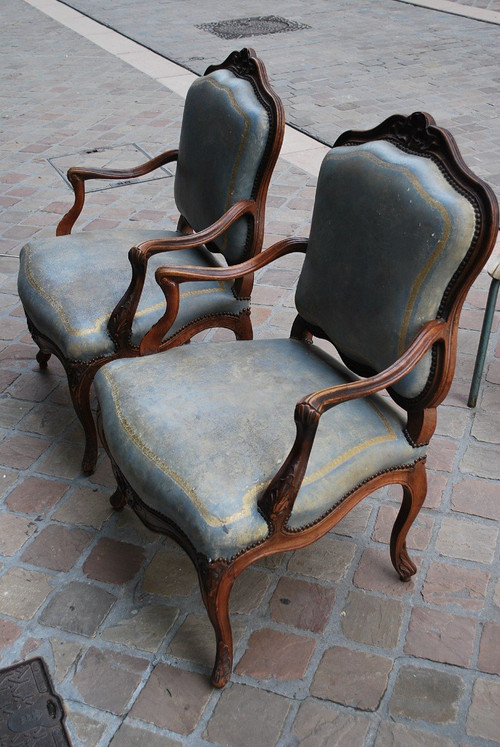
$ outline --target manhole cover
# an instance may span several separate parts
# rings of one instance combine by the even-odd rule
[[[60,698],[55,693],[43,660],[40,657],[0,670],[0,746],[5,747],[34,747],[48,745],[55,747],[65,747],[71,745],[64,723],[65,715]]]
[[[49,163],[54,167],[64,181],[72,188],[66,176],[67,170],[73,166],[89,168],[121,170],[133,168],[152,158],[145,150],[135,143],[130,143],[118,146],[97,148],[66,155],[53,157],[48,159]],[[166,167],[162,167],[142,177],[120,181],[116,180],[89,180],[86,184],[86,192],[95,192],[141,182],[152,181],[173,176],[173,172]]]
[[[197,28],[208,31],[224,39],[233,39],[247,37],[280,33],[311,28],[308,25],[276,16],[265,16],[263,17],[253,17],[227,20],[223,21],[203,24],[196,26]]]

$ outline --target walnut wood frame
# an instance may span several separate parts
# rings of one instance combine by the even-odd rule
[[[437,126],[428,114],[416,113],[409,117],[393,116],[374,129],[364,132],[346,132],[335,144],[359,143],[385,138],[404,150],[431,158],[438,164],[448,180],[473,203],[476,216],[476,232],[468,253],[446,291],[437,318],[427,323],[401,357],[385,370],[361,380],[311,393],[299,400],[295,409],[296,438],[286,459],[258,500],[258,509],[270,528],[266,539],[229,559],[209,559],[198,552],[184,533],[169,519],[147,506],[131,487],[110,455],[118,487],[110,501],[116,510],[128,503],[149,529],[169,535],[188,553],[197,571],[203,600],[216,635],[216,658],[211,680],[216,687],[222,687],[229,680],[232,669],[233,644],[229,614],[229,597],[234,581],[247,566],[265,556],[306,546],[321,537],[365,497],[382,486],[399,483],[403,489],[403,500],[391,534],[390,555],[393,566],[401,579],[407,582],[417,569],[407,552],[406,536],[424,501],[427,489],[425,457],[399,467],[377,473],[344,496],[320,519],[300,529],[287,528],[287,522],[305,474],[317,427],[323,413],[341,403],[386,389],[407,412],[407,436],[416,445],[428,443],[435,429],[436,409],[448,392],[454,372],[459,312],[468,290],[493,248],[498,228],[498,206],[492,190],[468,170],[460,156],[452,136]],[[167,312],[144,338],[141,345],[147,353],[160,349],[160,342],[172,323],[179,303],[179,287],[182,283],[212,279],[232,279],[253,273],[276,259],[292,252],[307,252],[307,238],[282,240],[255,257],[240,265],[225,269],[195,269],[188,267],[163,267],[156,270],[156,278],[166,296]],[[434,355],[432,370],[423,395],[415,400],[405,400],[390,388],[408,373],[430,349]],[[302,317],[297,316],[291,331],[291,338],[310,340],[315,335],[328,339],[321,330],[310,328]],[[109,453],[99,413],[99,430],[103,444]]]
[[[264,230],[266,200],[270,179],[280,151],[284,135],[285,120],[283,104],[271,87],[265,67],[252,48],[246,48],[234,52],[221,64],[208,67],[205,75],[219,69],[227,69],[251,83],[257,97],[268,113],[270,132],[266,148],[256,175],[250,199],[237,202],[213,224],[203,231],[195,233],[182,214],[178,222],[178,229],[184,236],[146,241],[131,248],[128,255],[132,270],[131,282],[111,314],[107,327],[115,347],[114,354],[95,358],[89,361],[67,359],[57,345],[52,340],[37,329],[35,323],[26,315],[30,332],[39,349],[36,359],[41,369],[45,368],[52,353],[60,360],[66,372],[73,405],[85,433],[85,448],[81,470],[88,475],[94,471],[98,452],[97,434],[90,403],[90,389],[96,373],[102,365],[116,358],[133,357],[147,353],[148,345],[135,346],[131,341],[132,325],[144,285],[149,257],[159,253],[209,245],[240,218],[245,217],[248,225],[245,260],[254,257],[262,250]],[[142,164],[129,170],[104,170],[73,167],[66,173],[74,191],[74,204],[58,223],[56,236],[68,235],[83,209],[85,200],[85,182],[92,179],[121,180],[142,176],[178,159],[178,149],[171,149]],[[223,327],[233,331],[237,339],[252,339],[253,333],[249,310],[237,314],[221,312],[197,318],[157,346],[157,350],[165,350],[186,343],[199,332],[214,327]],[[249,300],[253,285],[253,274],[235,278],[232,290],[236,298]]]

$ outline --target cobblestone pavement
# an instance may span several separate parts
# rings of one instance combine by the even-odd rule
[[[115,485],[104,453],[92,478],[81,477],[82,434],[71,407],[62,367],[52,357],[47,372],[40,372],[16,292],[17,254],[30,236],[52,236],[58,219],[71,202],[71,193],[55,167],[90,162],[93,148],[118,148],[102,157],[124,165],[138,158],[138,148],[152,156],[178,142],[182,97],[20,0],[3,3],[0,46],[2,67],[0,165],[0,565],[0,668],[41,654],[68,711],[68,723],[74,746],[150,747],[229,745],[236,747],[338,745],[349,747],[491,745],[500,744],[500,540],[500,331],[496,314],[478,407],[469,411],[466,400],[489,281],[483,272],[471,291],[461,318],[457,372],[449,397],[439,411],[438,430],[429,452],[429,496],[409,539],[419,572],[407,586],[396,579],[389,561],[388,534],[401,496],[388,488],[370,496],[315,546],[259,563],[240,577],[231,600],[236,644],[235,675],[222,693],[208,686],[215,646],[190,563],[174,544],[145,530],[128,510],[114,514],[107,501]],[[454,132],[471,166],[499,189],[498,76],[498,27],[387,0],[376,3],[329,2],[327,7],[355,24],[348,39],[337,26],[327,51],[338,57],[329,99],[320,104],[307,76],[298,74],[312,62],[288,34],[251,40],[268,65],[270,76],[286,99],[287,119],[330,141],[344,128],[371,125],[393,111],[425,108]],[[169,176],[157,180],[92,192],[76,231],[118,226],[171,227],[175,213]],[[270,188],[266,243],[286,234],[307,235],[315,178],[281,158]],[[293,290],[301,265],[294,257],[258,275],[252,312],[257,337],[286,335],[294,316]],[[146,1],[141,4],[144,29],[172,48],[168,57],[201,55],[200,69],[246,41],[226,42],[191,28],[191,41],[186,45],[186,20],[150,24]],[[275,12],[313,24],[301,3],[291,1]],[[207,2],[177,4],[187,13],[199,10],[199,23],[214,19]],[[392,37],[400,62],[382,63],[381,46]],[[315,33],[314,66],[321,68],[325,28]],[[220,0],[218,18],[235,17],[234,4]],[[269,5],[255,0],[251,15],[269,12]],[[326,4],[314,0],[306,6],[315,17]],[[362,74],[361,51],[367,55],[372,62]],[[412,28],[415,39],[410,48],[402,43]],[[176,3],[154,4],[171,12]],[[126,20],[130,3],[120,2]],[[220,330],[206,339],[226,336]],[[296,52],[297,68],[289,67]]]
[[[468,163],[500,193],[500,119],[498,113],[500,109],[500,0],[493,3],[482,2],[480,6],[496,12],[497,25],[390,0],[307,0],[254,0],[250,3],[235,3],[231,0],[185,2],[148,0],[122,0],[118,3],[100,0],[66,0],[69,4],[197,73],[230,52],[237,45],[251,44],[267,62],[273,84],[285,103],[287,122],[330,145],[344,129],[370,127],[396,111],[406,114],[418,109],[428,111],[443,125],[453,132]],[[202,25],[229,19],[264,16],[270,13],[308,26],[297,31],[226,40],[210,32]],[[446,2],[448,7],[465,8],[460,3]]]

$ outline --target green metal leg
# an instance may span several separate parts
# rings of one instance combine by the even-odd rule
[[[482,376],[484,364],[496,303],[500,282],[500,280],[493,278],[490,286],[486,308],[481,333],[475,365],[468,402],[468,406],[472,408],[476,406],[479,388]]]

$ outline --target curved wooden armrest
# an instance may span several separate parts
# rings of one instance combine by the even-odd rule
[[[149,173],[177,159],[178,149],[172,149],[160,154],[144,163],[132,168],[120,170],[114,169],[96,169],[81,167],[71,167],[67,173],[67,177],[73,187],[75,198],[73,205],[60,221],[56,230],[57,236],[70,234],[73,226],[83,209],[85,198],[85,181],[92,179],[120,180],[136,178]]]
[[[391,386],[408,374],[434,344],[445,337],[450,326],[445,320],[437,319],[426,324],[401,357],[385,370],[369,378],[343,384],[317,391],[302,398],[295,407],[296,438],[291,450],[282,466],[270,482],[267,488],[259,500],[259,510],[278,532],[282,528],[291,513],[297,495],[305,475],[316,432],[321,415],[332,407],[347,401],[368,396]]]
[[[255,215],[256,209],[256,203],[252,200],[242,200],[231,206],[218,220],[202,231],[186,233],[181,236],[153,239],[142,242],[131,249],[137,262],[142,262],[143,258],[148,259],[155,254],[170,251],[175,251],[199,246],[211,242],[222,234],[234,223],[245,214]],[[131,258],[131,262],[136,261]]]
[[[129,286],[111,314],[107,327],[110,335],[120,349],[130,344],[133,319],[137,309],[145,280],[148,260],[152,256],[159,253],[197,247],[213,240],[223,233],[237,220],[246,214],[255,214],[256,206],[255,202],[250,200],[236,202],[220,219],[209,227],[197,233],[191,233],[169,238],[149,240],[131,248],[128,255],[132,268],[132,276]]]
[[[417,336],[402,355],[388,368],[373,376],[343,385],[339,385],[312,393],[303,398],[298,404],[307,406],[317,411],[319,416],[332,407],[346,401],[367,396],[388,388],[392,386],[410,372],[413,367],[417,364],[434,343],[443,338],[445,333],[449,326],[443,319],[437,319],[425,324]]]
[[[191,266],[163,266],[156,270],[155,277],[165,296],[166,302],[166,311],[160,319],[146,334],[141,341],[140,348],[141,355],[157,352],[164,337],[176,319],[178,311],[180,298],[179,285],[184,282],[203,281],[218,281],[236,279],[251,274],[275,260],[290,253],[298,251],[305,252],[307,245],[307,239],[301,238],[291,238],[280,241],[254,257],[240,264],[227,267],[204,268]]]
[[[242,263],[228,267],[201,268],[190,266],[164,266],[157,269],[155,274],[157,282],[162,286],[168,282],[180,283],[198,281],[235,279],[255,272],[263,267],[280,258],[294,252],[301,252],[305,253],[308,241],[305,237],[282,239],[257,255]]]

